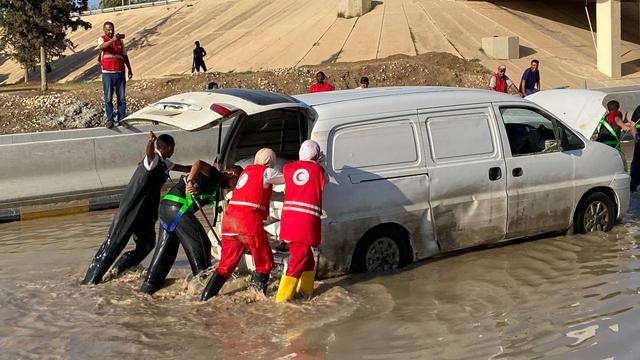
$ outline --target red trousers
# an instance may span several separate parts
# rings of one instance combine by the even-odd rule
[[[302,272],[313,271],[315,270],[315,263],[313,251],[312,251],[310,246],[294,242],[289,242],[288,246],[290,253],[289,261],[287,267],[286,275],[295,278],[300,278]]]
[[[269,274],[273,268],[274,260],[266,232],[263,232],[257,235],[243,235],[229,236],[223,235],[222,240],[222,249],[220,261],[215,271],[222,276],[227,278],[233,273],[246,249],[248,249],[252,255],[255,266],[255,271],[259,273]]]

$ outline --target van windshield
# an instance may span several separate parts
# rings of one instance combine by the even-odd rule
[[[244,166],[252,163],[254,155],[260,148],[267,147],[274,150],[279,160],[276,165],[278,169],[286,162],[298,159],[298,151],[302,142],[307,139],[308,124],[304,113],[295,110],[279,109],[249,116],[245,114],[241,115],[237,122],[228,146],[225,161],[226,165],[233,164]]]

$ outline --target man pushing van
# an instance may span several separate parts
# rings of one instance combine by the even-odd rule
[[[106,239],[93,258],[82,284],[87,285],[98,284],[125,247],[133,234],[136,245],[135,249],[125,253],[115,265],[117,275],[129,268],[139,265],[142,261],[151,251],[155,244],[155,224],[158,218],[158,206],[160,199],[160,191],[168,177],[170,170],[189,172],[191,167],[175,164],[168,159],[173,155],[175,144],[173,137],[164,133],[156,138],[155,134],[149,131],[145,157],[138,165],[120,201],[119,207],[114,217]]]

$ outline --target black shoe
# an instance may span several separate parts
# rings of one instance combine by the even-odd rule
[[[140,292],[150,295],[153,295],[155,292],[159,290],[159,287],[155,285],[145,282],[144,281],[140,289]]]
[[[218,294],[227,279],[215,271],[214,274],[209,281],[202,294],[200,300],[205,301]]]
[[[109,269],[103,269],[101,261],[94,260],[90,265],[84,278],[81,282],[81,285],[96,285],[100,283],[102,279]]]
[[[266,273],[253,272],[252,274],[251,281],[249,286],[266,295],[266,293],[268,282],[270,275],[269,273],[264,274]]]
[[[106,126],[107,129],[109,129],[113,128],[114,124],[114,122],[112,121],[107,121]]]

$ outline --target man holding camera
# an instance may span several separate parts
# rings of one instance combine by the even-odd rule
[[[104,23],[103,28],[105,34],[98,39],[98,45],[101,52],[100,57],[100,63],[102,71],[102,77],[104,96],[106,119],[106,128],[112,128],[114,124],[114,119],[112,99],[114,91],[117,99],[117,114],[118,112],[117,126],[125,118],[126,114],[125,89],[126,85],[125,72],[125,65],[128,72],[128,79],[132,78],[133,74],[124,44],[124,34],[115,33],[115,28],[113,23],[108,21]]]

